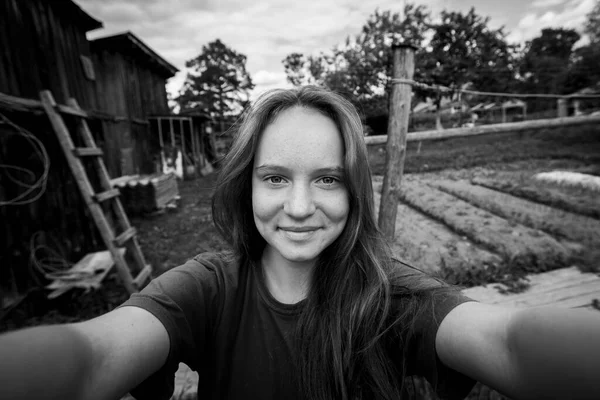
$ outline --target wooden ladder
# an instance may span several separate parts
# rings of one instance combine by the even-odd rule
[[[119,190],[111,186],[109,177],[102,157],[103,153],[96,145],[86,120],[88,114],[80,108],[75,99],[69,99],[67,107],[57,105],[50,91],[41,91],[40,96],[44,109],[56,134],[81,193],[107,248],[110,252],[120,278],[127,291],[131,293],[139,291],[151,276],[152,267],[144,261],[144,257],[136,237],[136,230],[130,224],[119,197]],[[75,147],[74,141],[60,113],[76,116],[77,124],[77,131],[86,147]],[[84,166],[82,159],[92,157],[94,169],[97,174],[102,191],[95,193]],[[116,219],[114,228],[109,221],[105,210],[100,204],[104,202],[111,202],[113,211]],[[125,246],[135,265],[129,266],[124,256],[118,249]],[[134,279],[133,274],[137,274]]]

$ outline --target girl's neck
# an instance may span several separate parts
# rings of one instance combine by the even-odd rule
[[[300,262],[297,263],[286,260],[277,253],[272,251],[267,248],[263,253],[261,261],[265,283],[271,295],[279,302],[285,304],[294,304],[299,302],[306,298],[310,287],[310,283],[315,263],[314,261],[304,263]]]

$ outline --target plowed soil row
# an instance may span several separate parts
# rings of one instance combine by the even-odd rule
[[[450,228],[407,205],[400,203],[397,210],[395,238],[392,248],[395,255],[406,262],[429,273],[436,274],[444,267],[455,270],[461,268],[480,268],[486,265],[500,264],[502,260],[499,256],[482,248],[465,237],[453,232]],[[375,203],[378,208],[380,202],[380,193],[375,189]]]
[[[474,206],[463,200],[415,180],[408,179],[403,182],[401,197],[402,201],[450,227],[453,230],[465,236],[472,241],[481,245],[490,250],[499,254],[511,262],[529,266],[541,270],[553,269],[568,266],[573,256],[572,250],[568,249],[552,237],[539,230],[529,228],[517,223],[510,222],[489,212]]]
[[[584,247],[589,249],[600,248],[600,221],[591,218],[527,200],[481,186],[473,185],[466,181],[441,180],[433,183],[436,188],[459,198],[508,220],[520,223],[531,228],[538,229],[560,237],[581,243]]]
[[[573,188],[568,188],[557,186],[553,186],[525,178],[519,179],[502,179],[501,177],[489,178],[478,177],[471,180],[474,184],[500,191],[510,194],[514,196],[520,197],[575,213],[598,219],[600,219],[600,201],[598,197],[581,191],[576,193]]]

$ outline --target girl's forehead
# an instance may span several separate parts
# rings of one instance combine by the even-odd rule
[[[283,112],[270,124],[264,130],[260,136],[255,156],[255,162],[271,162],[275,160],[280,163],[287,161],[298,164],[305,161],[314,163],[318,161],[328,164],[342,164],[344,149],[342,137],[336,125],[332,119],[315,110],[309,108],[295,107]]]

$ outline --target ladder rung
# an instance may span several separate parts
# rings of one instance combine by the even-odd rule
[[[137,233],[136,229],[133,227],[131,227],[119,235],[114,239],[114,243],[118,246],[120,247],[124,245],[127,241],[134,237]]]
[[[81,157],[82,156],[103,156],[103,151],[101,150],[103,149],[90,147],[91,148],[74,148],[73,153],[77,156]]]
[[[57,107],[60,113],[66,114],[68,115],[77,116],[85,118],[89,117],[88,113],[80,109],[77,109],[73,107],[62,105],[57,105]]]
[[[150,264],[147,264],[142,270],[133,281],[134,285],[139,288],[143,283],[145,283],[148,278],[150,278],[151,272],[152,272],[152,268]]]
[[[98,202],[103,202],[112,198],[118,197],[120,193],[118,189],[112,189],[107,191],[95,194],[94,199]]]

